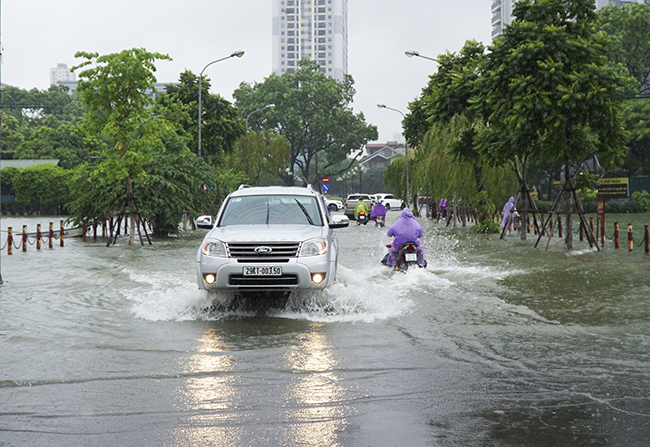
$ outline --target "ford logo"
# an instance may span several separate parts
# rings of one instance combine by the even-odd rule
[[[267,246],[259,246],[254,249],[255,253],[262,254],[268,254],[272,252],[272,248]]]

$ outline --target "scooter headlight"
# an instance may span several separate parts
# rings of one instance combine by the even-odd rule
[[[328,250],[328,244],[326,239],[322,238],[307,240],[303,243],[300,252],[300,256],[314,256],[326,254]]]
[[[228,255],[225,244],[221,241],[217,240],[212,240],[214,241],[209,241],[204,243],[202,247],[202,251],[203,255],[211,257],[228,257]]]

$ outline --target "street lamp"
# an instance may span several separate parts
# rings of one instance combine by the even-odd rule
[[[405,146],[405,152],[406,164],[405,162],[406,170],[406,184],[407,194],[406,203],[407,207],[410,207],[410,194],[409,171],[408,148],[408,143]],[[377,104],[378,108],[391,110],[399,113],[405,118],[404,113],[397,109],[389,107],[383,104]]]
[[[414,56],[419,57],[430,60],[435,62],[439,62],[438,61],[437,59],[422,55],[417,51],[405,51],[405,55],[408,57],[412,57]]]
[[[260,112],[268,109],[272,109],[275,108],[275,104],[269,104],[259,109],[253,111],[248,114],[246,120],[246,128],[248,131],[248,121],[251,115],[257,112]]]
[[[227,56],[220,59],[215,60],[207,64],[201,71],[199,77],[199,84],[198,107],[198,148],[197,152],[199,157],[201,157],[201,138],[202,116],[201,110],[202,106],[202,79],[204,71],[211,65],[218,62],[234,57],[240,58],[244,55],[244,51],[236,51]]]

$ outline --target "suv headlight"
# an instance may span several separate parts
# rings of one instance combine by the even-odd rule
[[[322,238],[307,240],[303,243],[300,252],[300,256],[313,256],[326,254],[328,250],[328,243],[326,239]]]
[[[228,257],[228,253],[225,244],[221,241],[215,240],[213,241],[205,242],[202,247],[202,251],[203,255],[211,257]]]

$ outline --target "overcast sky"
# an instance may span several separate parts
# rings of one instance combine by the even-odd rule
[[[271,0],[1,0],[1,40],[3,48],[1,79],[3,83],[26,89],[48,89],[50,69],[63,62],[70,67],[79,63],[73,56],[78,50],[108,54],[135,47],[168,54],[173,58],[173,62],[158,62],[157,79],[164,83],[178,81],[179,74],[187,68],[198,74],[207,63],[240,49],[246,52],[242,59],[232,58],[210,66],[205,73],[211,80],[213,93],[219,93],[229,100],[240,82],[262,82],[271,72]],[[363,112],[367,122],[378,126],[379,141],[401,140],[401,114],[377,107],[378,102],[406,113],[408,103],[417,97],[437,67],[434,62],[420,58],[407,58],[403,51],[414,50],[431,57],[460,50],[467,39],[474,39],[486,44],[490,43],[491,0],[348,0],[348,69],[354,79],[357,93],[352,107],[356,113]]]

